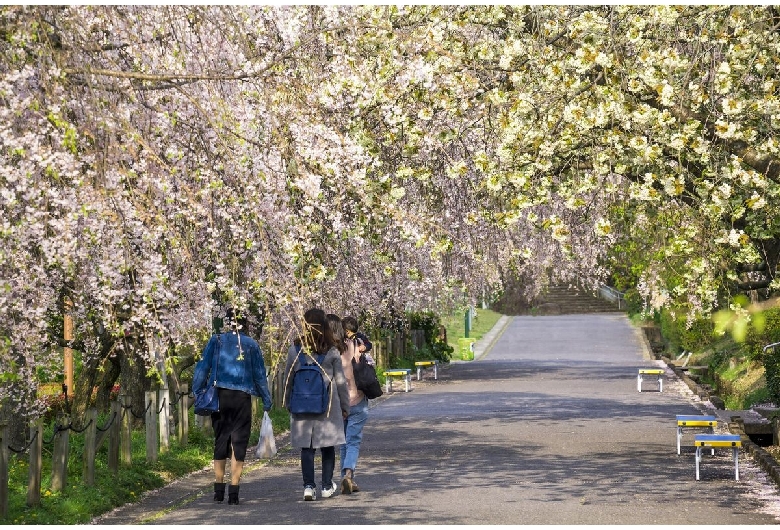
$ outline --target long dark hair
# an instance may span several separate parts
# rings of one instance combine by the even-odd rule
[[[332,347],[332,335],[323,310],[318,308],[311,308],[304,313],[305,328],[303,331],[302,343],[303,351],[310,353],[324,354]]]
[[[340,317],[334,314],[327,314],[326,317],[333,342],[333,346],[337,348],[340,353],[344,353],[346,351],[345,336],[345,332]]]
[[[223,329],[225,331],[229,330],[241,333],[248,336],[249,335],[248,320],[241,312],[237,312],[233,307],[227,307]]]

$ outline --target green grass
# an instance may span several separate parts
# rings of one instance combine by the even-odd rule
[[[447,343],[454,348],[455,352],[453,358],[458,358],[457,354],[459,350],[458,339],[465,337],[465,311],[444,317],[441,320],[447,331]],[[476,315],[472,320],[472,325],[470,330],[469,337],[478,340],[485,334],[490,331],[500,318],[503,315],[488,309],[476,309]]]
[[[158,454],[158,460],[153,464],[146,464],[145,431],[137,430],[132,433],[132,448],[131,467],[121,466],[116,474],[107,468],[108,442],[104,442],[98,451],[95,464],[95,484],[89,487],[82,482],[84,435],[71,432],[66,484],[62,491],[52,492],[51,484],[52,443],[44,443],[41,485],[41,503],[34,507],[26,506],[29,454],[13,455],[9,458],[8,516],[0,520],[0,524],[86,524],[96,517],[124,504],[137,501],[144,492],[159,488],[183,476],[211,465],[213,453],[213,435],[204,432],[195,427],[195,418],[190,410],[190,428],[187,447],[180,447],[176,439],[172,437],[169,451]],[[286,410],[274,409],[270,413],[274,428],[274,432],[278,434],[289,430],[289,415]],[[255,445],[259,437],[260,417],[255,417],[249,445]],[[44,437],[45,442],[52,439],[52,428],[48,427]],[[99,425],[106,424],[103,417]]]

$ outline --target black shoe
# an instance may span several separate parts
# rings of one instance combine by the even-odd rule
[[[238,485],[229,485],[228,490],[228,505],[238,505],[239,503],[238,495],[240,486]]]
[[[224,496],[226,484],[224,483],[220,483],[214,482],[214,501],[218,503],[222,503],[224,499]]]

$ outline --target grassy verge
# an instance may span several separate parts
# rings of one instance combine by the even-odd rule
[[[472,325],[470,330],[469,337],[479,340],[485,334],[490,331],[503,314],[487,309],[477,309],[472,320]],[[455,352],[453,358],[457,358],[458,348],[458,339],[465,337],[465,310],[464,312],[447,316],[442,318],[442,323],[445,327],[447,331],[447,343],[454,348]]]
[[[713,344],[704,351],[692,353],[688,366],[708,366],[710,370],[710,376],[702,381],[715,386],[717,394],[724,400],[727,410],[736,410],[749,409],[753,404],[766,403],[770,398],[766,383],[764,367],[762,363],[751,359],[739,344],[730,339],[724,339]]]
[[[167,452],[159,454],[157,462],[149,465],[146,461],[145,433],[139,429],[132,433],[132,466],[122,467],[115,473],[108,469],[107,443],[103,443],[97,454],[94,486],[87,486],[83,481],[83,435],[71,434],[66,485],[61,491],[55,492],[51,490],[52,445],[44,443],[40,505],[32,507],[26,505],[29,454],[14,455],[9,459],[8,514],[5,519],[0,519],[0,524],[86,524],[96,517],[124,504],[137,501],[145,491],[157,489],[181,477],[211,465],[213,453],[213,436],[195,427],[194,416],[190,410],[190,428],[187,447],[181,447],[174,438]],[[289,415],[286,410],[274,410],[270,413],[276,434],[289,430]],[[259,436],[260,418],[255,418],[249,446],[256,445]],[[51,440],[53,434],[51,426],[45,434],[44,440]],[[104,425],[104,418],[99,425]]]

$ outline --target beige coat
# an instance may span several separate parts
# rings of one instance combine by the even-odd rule
[[[349,414],[349,396],[340,354],[336,348],[331,348],[326,355],[321,365],[325,374],[332,380],[330,411],[319,415],[301,415],[291,414],[291,447],[316,448],[336,446],[345,443],[344,426],[342,413]],[[288,352],[285,373],[285,406],[289,406],[291,391],[292,370],[296,367],[297,349],[292,345]]]

